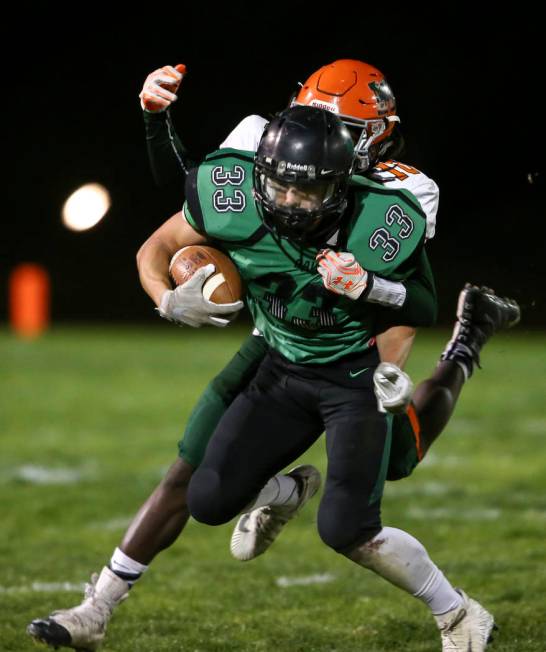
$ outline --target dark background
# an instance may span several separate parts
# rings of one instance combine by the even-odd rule
[[[172,114],[177,130],[190,151],[200,157],[216,147],[243,116],[254,113],[266,116],[284,107],[295,86],[321,65],[339,58],[357,58],[378,66],[385,74],[395,94],[407,147],[401,160],[418,167],[440,184],[440,202],[436,238],[427,246],[438,285],[441,323],[451,322],[456,293],[466,280],[491,286],[520,300],[528,328],[546,324],[542,261],[546,254],[546,211],[544,205],[544,87],[546,76],[541,21],[522,4],[510,13],[477,16],[472,9],[416,5],[401,11],[398,5],[315,8],[311,4],[261,5],[233,1],[227,8],[188,11],[181,5],[147,5],[145,15],[114,21],[102,10],[91,12],[88,19],[32,15],[32,26],[24,18],[12,24],[19,45],[10,54],[11,75],[5,70],[5,128],[17,177],[8,184],[0,279],[5,293],[7,274],[15,264],[29,260],[45,264],[53,280],[53,320],[143,321],[156,319],[150,302],[139,286],[134,259],[138,247],[162,221],[182,207],[182,187],[156,189],[149,171],[138,95],[147,73],[165,64],[185,63],[189,69]],[[107,186],[114,204],[104,220],[87,233],[71,233],[62,226],[59,213],[66,197],[80,185],[95,180]],[[5,318],[7,305],[2,300],[0,317]]]

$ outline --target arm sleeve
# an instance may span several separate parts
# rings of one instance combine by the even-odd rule
[[[171,120],[169,110],[162,112],[154,113],[143,111],[148,156],[153,177],[158,186],[164,186],[176,179],[182,180],[190,168],[196,166],[196,161],[191,157],[175,131]]]
[[[435,324],[437,317],[437,298],[433,274],[425,251],[421,249],[419,263],[415,270],[403,283],[406,293],[404,304],[397,310],[382,307],[378,307],[377,318],[378,333],[393,326],[402,325],[417,327],[429,327]]]

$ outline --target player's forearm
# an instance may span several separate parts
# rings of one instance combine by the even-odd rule
[[[171,289],[171,284],[168,270],[171,257],[171,252],[161,240],[153,236],[142,245],[137,254],[137,265],[140,281],[143,288],[158,307],[160,304],[161,298],[165,291]]]
[[[176,179],[182,180],[188,169],[194,167],[196,163],[187,151],[173,127],[168,111],[155,113],[143,111],[143,117],[145,126],[147,149],[151,170],[155,181],[158,186],[163,186]]]
[[[376,339],[378,351],[382,362],[390,362],[397,365],[398,367],[403,368],[407,361],[415,337],[416,331],[414,328],[406,326],[394,326],[379,334]]]
[[[160,305],[162,297],[166,290],[172,290],[169,274],[169,265],[174,253],[186,246],[206,243],[206,238],[194,230],[185,219],[183,211],[175,214],[160,226],[146,241],[137,253],[137,266],[142,287],[155,303],[156,307]]]

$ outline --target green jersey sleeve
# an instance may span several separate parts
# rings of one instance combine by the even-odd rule
[[[229,149],[221,149],[207,156],[204,162],[197,168],[190,171],[186,181],[186,201],[184,207],[186,218],[191,226],[211,240],[226,244],[249,244],[261,238],[266,233],[256,209],[253,194],[253,152]]]
[[[426,253],[423,248],[420,252],[416,268],[404,282],[406,293],[406,299],[403,306],[398,311],[382,307],[378,308],[376,325],[377,331],[381,332],[392,326],[403,325],[415,327],[430,327],[436,323],[437,315],[437,295],[433,275]]]

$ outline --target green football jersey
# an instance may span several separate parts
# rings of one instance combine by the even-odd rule
[[[302,248],[275,237],[263,225],[253,195],[253,153],[224,148],[210,154],[200,166],[189,173],[186,185],[185,216],[189,224],[228,254],[238,268],[246,288],[246,300],[255,324],[269,345],[290,361],[301,364],[326,364],[351,354],[364,352],[372,344],[378,307],[363,300],[353,300],[325,289],[316,268],[317,248]],[[416,199],[406,190],[390,191],[367,178],[355,177],[350,181],[354,208],[340,231],[340,246],[329,245],[352,253],[363,268],[391,280],[397,281],[407,279],[418,266],[425,236],[426,218]]]

